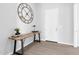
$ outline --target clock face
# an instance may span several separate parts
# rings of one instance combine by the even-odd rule
[[[31,6],[26,3],[23,3],[19,4],[19,5],[17,10],[19,18],[23,21],[23,22],[28,24],[32,22],[33,18],[33,12],[31,7],[29,7]]]

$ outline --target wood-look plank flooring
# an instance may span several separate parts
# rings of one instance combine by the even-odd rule
[[[79,55],[79,48],[74,48],[73,46],[61,44],[60,43],[46,42],[42,42],[40,43],[38,42],[34,43],[31,44],[31,45],[24,48],[24,55]]]

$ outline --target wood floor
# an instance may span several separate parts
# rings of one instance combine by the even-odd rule
[[[49,42],[44,42],[38,43],[40,42],[36,43],[38,42],[34,43],[31,44],[31,45],[24,48],[24,55],[79,55],[79,48],[75,48],[71,46],[57,43]]]

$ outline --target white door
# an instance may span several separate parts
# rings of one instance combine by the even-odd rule
[[[58,10],[59,12],[58,8],[54,9],[49,9],[45,11],[45,30],[46,40],[53,41],[57,42],[58,40],[58,32],[57,34],[58,28],[57,29],[58,23]]]

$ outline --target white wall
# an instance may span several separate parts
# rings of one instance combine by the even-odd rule
[[[14,30],[16,27],[20,28],[20,32],[23,33],[28,33],[33,30],[33,26],[32,28],[33,24],[36,24],[37,21],[35,20],[36,18],[36,8],[35,10],[36,6],[35,8],[36,5],[34,4],[30,4],[33,10],[34,14],[34,19],[32,23],[30,24],[25,24],[22,22],[21,21],[18,17],[17,10],[17,8],[18,4],[16,3],[4,3],[0,4],[0,54],[9,54],[13,52],[14,45],[12,44],[14,44],[13,40],[8,39],[8,37],[14,34],[15,33]],[[24,46],[25,46],[32,42],[33,41],[33,37],[29,38],[28,39],[24,41]],[[22,48],[20,46],[20,42],[18,42],[17,46],[17,50],[18,49]]]
[[[73,27],[74,29],[73,22],[73,4],[61,4],[60,7],[60,11],[59,18],[60,16],[59,21],[59,25],[60,25],[64,28],[60,29],[63,31],[59,31],[59,37],[60,37],[59,41],[63,43],[72,44],[72,46],[74,41],[73,38]]]
[[[47,3],[48,4],[43,3],[42,5],[41,3],[37,5],[39,6],[37,10],[38,10],[37,16],[40,16],[38,17],[39,21],[39,24],[42,24],[38,27],[40,27],[41,35],[42,39],[45,40],[46,39],[45,35],[46,37],[45,32],[45,10],[50,9],[58,8],[59,10],[59,17],[58,22],[59,26],[57,27],[62,27],[61,31],[60,29],[59,32],[59,41],[57,41],[65,44],[73,44],[73,4],[63,4],[65,3],[61,4]]]
[[[13,32],[15,27],[16,27],[16,4],[14,2],[14,4],[0,3],[0,54],[7,54],[13,50],[13,41],[7,38],[11,35],[15,33]]]

